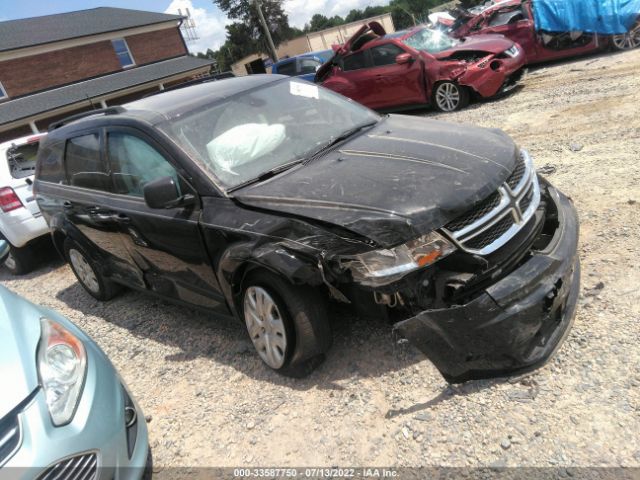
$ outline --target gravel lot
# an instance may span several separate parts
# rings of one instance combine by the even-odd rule
[[[263,367],[239,324],[172,305],[151,297],[129,291],[104,305],[92,299],[79,286],[69,268],[52,256],[39,271],[18,279],[0,270],[2,284],[35,302],[59,310],[87,331],[112,359],[148,416],[155,465],[158,470],[171,466],[358,466],[379,465],[402,466],[640,466],[640,102],[640,50],[619,54],[607,54],[537,69],[527,77],[523,88],[506,98],[473,106],[456,114],[436,116],[443,120],[503,128],[533,154],[538,168],[548,166],[550,180],[575,200],[581,219],[582,294],[575,325],[565,345],[546,367],[520,378],[477,381],[454,387],[448,386],[426,358],[409,346],[394,344],[389,326],[338,316],[334,320],[335,344],[325,364],[306,380],[285,379]]]

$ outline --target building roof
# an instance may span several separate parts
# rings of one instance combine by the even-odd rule
[[[213,61],[187,56],[183,56],[127,70],[31,95],[0,103],[0,125],[22,119],[70,105],[129,88],[164,79],[178,74],[187,72],[211,65]]]
[[[165,22],[182,20],[181,16],[161,13],[108,7],[97,8],[58,14],[0,22],[0,51],[6,51],[65,40]]]

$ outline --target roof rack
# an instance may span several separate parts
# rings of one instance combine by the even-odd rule
[[[126,111],[122,106],[113,106],[111,107],[91,110],[89,111],[83,112],[69,116],[55,122],[52,122],[49,126],[48,131],[51,131],[61,127],[66,124],[79,119],[98,114],[108,115],[112,115],[122,113]]]

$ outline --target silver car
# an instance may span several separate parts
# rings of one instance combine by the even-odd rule
[[[132,479],[144,476],[149,451],[147,430],[144,416],[104,352],[81,330],[58,313],[33,304],[0,286],[0,377],[3,387],[0,397],[0,478],[77,479]],[[0,240],[0,254],[6,253],[6,243]]]

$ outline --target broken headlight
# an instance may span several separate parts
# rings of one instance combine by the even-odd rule
[[[341,258],[341,265],[351,271],[354,281],[369,286],[385,285],[401,278],[410,272],[432,264],[451,253],[455,250],[455,246],[440,234],[433,232],[391,249],[380,249],[353,256]]]

